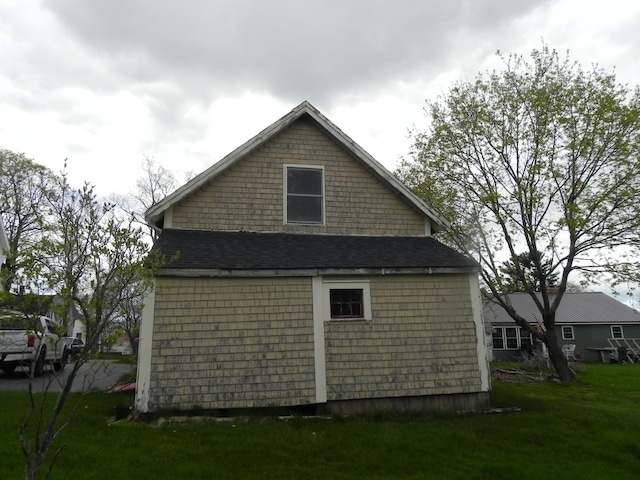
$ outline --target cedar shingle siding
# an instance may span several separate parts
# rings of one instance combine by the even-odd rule
[[[186,410],[198,407],[206,409],[264,407],[286,404],[293,397],[297,404],[308,404],[314,401],[313,322],[310,301],[311,283],[295,278],[218,279],[214,278],[181,279],[171,278],[158,282],[155,311],[152,376],[154,380],[150,393],[153,407]]]
[[[425,235],[424,217],[407,207],[402,200],[309,122],[301,121],[292,125],[270,142],[227,170],[221,175],[174,207],[173,227],[206,230],[257,231],[336,234],[401,235]],[[283,168],[284,164],[321,165],[325,167],[326,227],[315,226],[283,225]]]

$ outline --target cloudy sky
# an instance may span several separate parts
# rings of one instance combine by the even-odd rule
[[[131,192],[144,156],[149,156],[182,177],[187,170],[199,173],[306,99],[390,170],[409,149],[408,128],[427,124],[422,112],[425,99],[433,99],[457,80],[473,79],[478,72],[500,67],[495,50],[526,54],[545,42],[588,68],[593,62],[608,70],[615,68],[620,83],[640,84],[640,2],[635,0],[313,0],[0,0],[0,147],[21,153],[59,172],[66,157],[73,183],[91,182],[102,194]]]

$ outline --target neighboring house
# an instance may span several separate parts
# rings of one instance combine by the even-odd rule
[[[132,346],[128,336],[129,335],[123,334],[116,338],[113,344],[108,346],[108,348],[104,350],[109,353],[116,353],[124,355],[129,355],[133,354]]]
[[[582,357],[585,362],[598,362],[603,360],[602,354],[608,351],[617,354],[609,339],[640,339],[640,313],[624,304],[601,292],[581,292],[579,293],[565,293],[556,314],[556,333],[560,345],[575,345],[574,355]],[[522,358],[523,346],[535,345],[531,335],[515,324],[504,309],[492,303],[484,307],[485,322],[492,327],[490,345],[492,351],[491,360],[510,361]],[[540,314],[531,296],[526,293],[508,294],[509,300],[517,312],[534,326],[542,323]]]
[[[146,300],[140,337],[136,405],[140,411],[207,409],[212,410],[305,407],[317,412],[350,413],[369,409],[420,410],[439,408],[471,410],[481,408],[488,402],[489,376],[477,263],[430,237],[445,223],[421,200],[310,104],[305,102],[147,211],[147,221],[161,232],[154,248],[173,260],[157,273],[155,294]]]

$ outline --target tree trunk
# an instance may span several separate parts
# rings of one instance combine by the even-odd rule
[[[558,343],[558,340],[554,329],[546,332],[545,338],[546,342],[545,343],[548,349],[549,359],[559,377],[561,382],[575,382],[575,377],[573,371],[570,369],[568,361]]]

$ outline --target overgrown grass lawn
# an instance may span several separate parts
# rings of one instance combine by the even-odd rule
[[[114,405],[132,402],[128,395],[94,394],[83,399],[75,419],[61,437],[67,446],[60,455],[52,474],[52,479],[355,479],[537,479],[640,479],[640,365],[590,365],[579,371],[576,384],[540,383],[526,384],[493,382],[492,407],[520,408],[518,412],[473,414],[436,414],[398,417],[380,413],[362,417],[338,418],[237,418],[227,421],[210,421],[204,424],[149,424],[113,420]],[[0,396],[0,479],[21,478],[24,463],[18,442],[18,428],[26,413],[27,394],[3,391]]]

